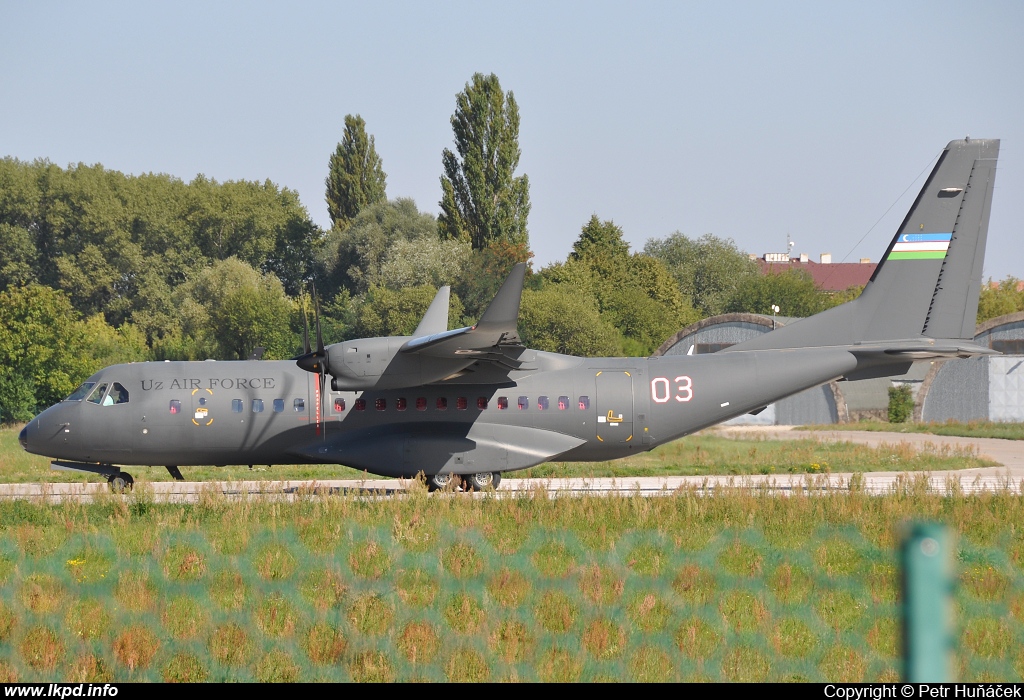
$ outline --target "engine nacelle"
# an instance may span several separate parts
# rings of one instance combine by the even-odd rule
[[[347,341],[328,346],[326,369],[332,377],[331,386],[334,391],[354,391],[374,389],[394,389],[425,384],[439,381],[469,366],[474,361],[471,357],[446,360],[431,357],[427,363],[422,356],[413,352],[399,352],[409,337],[380,337]]]

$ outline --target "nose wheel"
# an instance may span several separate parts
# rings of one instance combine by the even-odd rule
[[[133,476],[125,472],[120,472],[108,476],[108,483],[113,493],[124,493],[132,490],[134,482]]]

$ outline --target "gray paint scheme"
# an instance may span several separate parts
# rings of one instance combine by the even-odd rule
[[[859,299],[712,354],[645,358],[581,358],[531,350],[521,346],[516,325],[526,266],[516,266],[476,326],[447,332],[447,289],[442,289],[421,324],[418,337],[361,339],[317,348],[295,361],[181,362],[116,365],[96,373],[89,382],[118,382],[129,389],[129,401],[116,405],[67,400],[46,410],[26,426],[19,439],[27,450],[86,467],[109,464],[167,465],[281,463],[340,463],[387,476],[500,473],[555,459],[597,461],[634,454],[839,378],[903,373],[913,360],[991,353],[962,337],[965,318],[976,313],[977,295],[969,292],[983,255],[990,197],[974,205],[975,189],[989,191],[998,141],[951,141],[901,228],[917,230],[918,221],[957,237],[943,260],[885,261]],[[969,192],[967,197],[935,194],[956,184]],[[345,410],[334,411],[334,398],[345,400]],[[936,329],[948,329],[952,337],[936,338]],[[540,396],[548,397],[548,410],[538,408]],[[331,391],[319,391],[328,373]],[[172,413],[170,401],[180,401],[180,410]],[[254,413],[252,403],[261,401],[264,409]],[[965,299],[942,290],[961,290]]]

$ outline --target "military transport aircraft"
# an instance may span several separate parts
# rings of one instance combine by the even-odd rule
[[[315,350],[306,339],[306,353],[292,361],[150,362],[117,365],[98,371],[62,402],[45,410],[21,431],[20,441],[26,451],[54,458],[53,467],[103,474],[119,490],[133,483],[121,465],[163,465],[178,480],[183,465],[338,463],[379,475],[411,477],[423,472],[431,489],[457,485],[472,491],[497,485],[502,474],[554,459],[597,462],[638,453],[832,380],[904,375],[914,361],[991,354],[992,350],[972,343],[999,141],[966,139],[948,143],[862,294],[857,299],[712,354],[640,358],[583,358],[527,349],[520,341],[517,324],[525,267],[517,265],[475,326],[448,330],[449,288],[441,288],[412,336],[359,339],[323,346],[317,317]]]

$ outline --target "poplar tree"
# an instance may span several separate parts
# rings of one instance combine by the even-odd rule
[[[326,199],[330,217],[335,227],[344,229],[365,206],[386,200],[386,174],[382,168],[382,161],[375,149],[374,137],[367,134],[364,120],[358,115],[346,115],[344,134],[329,162],[329,171],[326,181]]]
[[[443,164],[441,213],[437,221],[441,237],[468,240],[475,250],[482,250],[492,243],[501,242],[528,248],[527,218],[530,210],[528,179],[526,175],[513,176],[520,159],[518,106],[511,91],[503,93],[497,75],[476,73],[456,99],[456,110],[451,119],[457,154],[446,148],[443,153]]]

